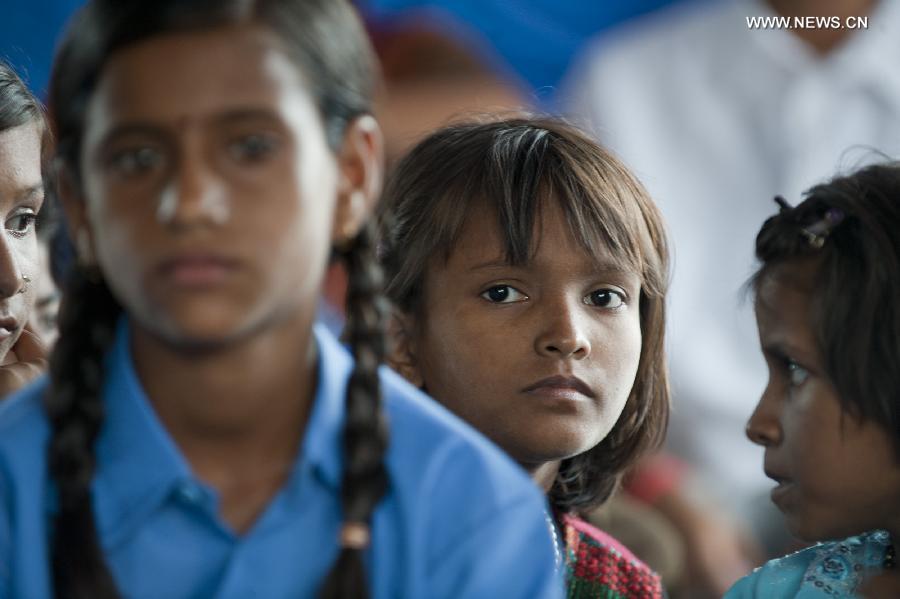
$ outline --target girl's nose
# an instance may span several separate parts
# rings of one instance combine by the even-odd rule
[[[215,174],[193,161],[181,165],[180,172],[161,193],[157,209],[157,220],[163,224],[179,227],[189,227],[196,224],[219,225],[223,224],[229,219],[229,211],[224,184]]]
[[[590,355],[591,347],[586,328],[585,316],[580,314],[578,309],[564,301],[563,305],[548,306],[546,313],[542,318],[546,318],[546,325],[542,327],[541,331],[535,340],[535,349],[539,354],[564,358],[573,357],[577,359],[582,359]]]
[[[776,446],[781,443],[782,432],[776,408],[776,400],[770,397],[768,387],[760,399],[745,428],[746,435],[751,442],[764,447]]]
[[[27,282],[27,276],[24,276],[20,269],[18,257],[16,250],[10,245],[5,235],[0,235],[0,275],[0,298],[8,298],[23,291]]]

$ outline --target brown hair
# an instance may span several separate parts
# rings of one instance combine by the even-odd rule
[[[825,361],[825,371],[836,387],[844,410],[860,419],[877,422],[890,432],[900,457],[900,304],[900,162],[868,166],[848,176],[840,176],[807,191],[803,202],[792,208],[783,203],[781,212],[765,221],[756,239],[756,256],[762,263],[750,282],[758,293],[760,284],[776,267],[790,261],[813,258],[810,322]],[[816,241],[809,232],[820,230],[825,222],[826,231]]]
[[[386,188],[382,206],[380,251],[388,278],[387,295],[403,311],[412,315],[420,311],[425,273],[433,256],[448,259],[470,213],[478,206],[487,206],[495,215],[504,240],[506,258],[513,266],[528,261],[533,253],[532,234],[542,202],[558,201],[574,236],[588,253],[595,254],[600,247],[607,247],[623,268],[632,270],[641,277],[640,320],[643,340],[636,379],[623,413],[609,435],[593,449],[563,461],[550,493],[551,502],[560,509],[584,508],[605,501],[613,491],[623,470],[649,449],[658,447],[664,437],[669,413],[669,396],[664,354],[665,295],[668,282],[668,252],[660,214],[642,186],[619,161],[577,129],[558,120],[542,118],[513,118],[491,122],[458,124],[442,128],[422,141],[398,164]]]

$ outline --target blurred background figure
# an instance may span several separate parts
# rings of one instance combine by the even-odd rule
[[[670,319],[670,359],[675,406],[669,440],[671,449],[695,466],[706,487],[691,477],[682,481],[680,513],[686,530],[726,517],[705,505],[713,500],[732,514],[732,537],[687,533],[694,565],[692,582],[700,582],[700,592],[719,595],[744,565],[740,549],[748,540],[739,530],[753,530],[770,554],[784,553],[786,540],[779,516],[770,507],[766,496],[773,485],[761,472],[762,451],[744,440],[743,427],[767,380],[748,301],[742,299],[741,288],[753,270],[752,248],[757,227],[771,212],[771,198],[778,193],[795,203],[803,190],[819,179],[877,156],[870,147],[895,157],[900,153],[900,73],[896,61],[900,47],[900,3],[890,0],[725,0],[681,4],[625,27],[593,44],[567,78],[566,105],[576,120],[590,125],[601,141],[617,151],[645,183],[668,221],[675,251]],[[837,17],[839,28],[751,28],[748,18],[778,16]],[[854,29],[868,16],[868,29]]]
[[[557,87],[572,59],[588,39],[624,21],[668,4],[674,0],[565,0],[358,0],[357,4],[374,28],[382,28],[409,18],[425,19],[437,25],[443,33],[462,42],[466,46],[489,50],[493,57],[488,59],[493,66],[514,74],[533,96],[530,103],[549,109],[555,105]]]
[[[44,203],[36,223],[38,242],[38,260],[37,269],[40,274],[36,281],[34,306],[31,319],[31,325],[49,352],[57,339],[57,317],[60,300],[60,288],[69,265],[65,255],[60,253],[71,251],[59,247],[61,243],[67,243],[67,236],[61,225],[61,214],[52,179],[45,174],[44,178],[45,190]]]

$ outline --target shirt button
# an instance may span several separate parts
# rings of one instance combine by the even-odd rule
[[[183,501],[189,504],[197,504],[201,502],[204,493],[195,484],[188,482],[184,482],[178,485],[176,492],[177,496]]]

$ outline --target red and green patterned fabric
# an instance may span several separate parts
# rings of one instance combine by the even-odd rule
[[[565,572],[568,599],[662,599],[664,594],[659,575],[652,570],[615,539],[572,514],[565,514],[560,517],[565,544]]]

